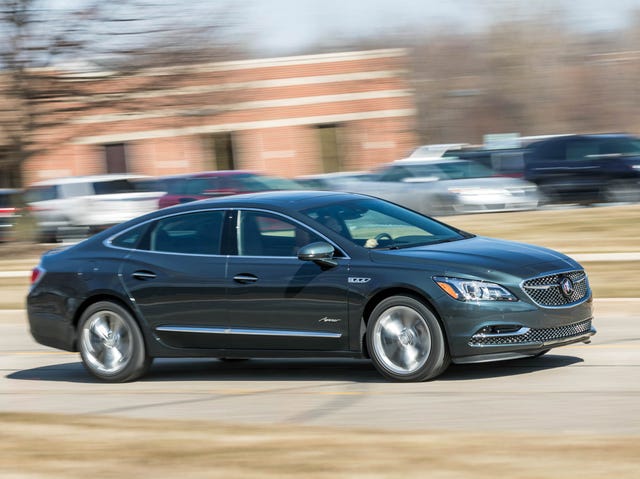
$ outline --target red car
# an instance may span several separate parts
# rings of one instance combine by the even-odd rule
[[[167,193],[159,199],[159,209],[174,205],[219,196],[224,196],[236,194],[274,190],[288,190],[305,189],[301,185],[291,180],[263,175],[248,171],[233,170],[211,171],[160,178],[159,182]]]

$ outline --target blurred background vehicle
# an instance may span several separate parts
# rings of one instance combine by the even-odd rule
[[[640,139],[630,135],[618,134],[598,134],[596,135],[578,135],[562,136],[534,142],[528,146],[525,156],[525,178],[538,184],[543,193],[554,202],[576,202],[587,203],[640,201]]]
[[[21,213],[22,199],[21,201],[22,190],[16,189],[4,189],[0,189],[0,242],[5,242],[14,239],[16,232],[17,223],[21,217]]]
[[[373,178],[374,176],[371,172],[365,171],[345,171],[341,172],[336,172],[312,175],[308,175],[300,176],[295,178],[296,182],[307,188],[321,190],[338,190],[353,181],[365,181]]]
[[[165,191],[147,191],[151,187],[156,187],[157,183],[144,176],[125,174],[111,174],[65,178],[34,183],[26,190],[25,199],[38,224],[38,235],[41,241],[54,242],[89,234],[157,209],[158,201]]]
[[[626,134],[590,134],[588,135],[553,135],[546,137],[520,138],[522,148],[495,149],[473,148],[449,149],[444,153],[443,157],[455,157],[471,160],[492,168],[501,174],[524,178],[537,184],[546,201],[554,203],[581,203],[585,204],[617,202],[640,202],[640,138]]]
[[[447,143],[445,144],[430,144],[418,146],[409,154],[409,158],[434,158],[441,157],[448,152],[454,152],[470,146],[468,143]]]
[[[219,196],[225,196],[234,194],[275,190],[288,190],[303,189],[302,185],[292,180],[276,177],[263,175],[252,172],[239,170],[222,170],[164,177],[159,178],[157,182],[167,192],[159,199],[158,207],[162,208],[192,201]]]
[[[540,201],[536,185],[520,179],[497,176],[496,172],[476,162],[451,158],[419,159],[410,158],[396,161],[381,168],[367,181],[353,181],[339,188],[347,191],[367,194],[389,200],[429,215],[445,215],[535,209]]]

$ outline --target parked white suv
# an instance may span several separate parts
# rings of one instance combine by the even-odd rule
[[[153,184],[152,179],[144,176],[125,174],[110,174],[108,175],[84,176],[42,181],[33,184],[26,190],[26,202],[38,222],[39,234],[42,240],[55,242],[66,238],[82,236],[130,219],[158,208],[158,198],[163,195],[164,191],[149,191],[149,185]]]

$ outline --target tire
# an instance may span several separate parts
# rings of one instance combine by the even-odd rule
[[[132,315],[123,307],[113,302],[107,301],[101,301],[88,307],[80,319],[78,329],[78,346],[84,367],[95,377],[108,382],[122,382],[133,381],[146,373],[152,361],[146,352],[145,342],[140,329]]]
[[[444,335],[436,316],[421,302],[409,296],[392,296],[380,302],[371,313],[367,328],[367,348],[375,367],[383,376],[394,381],[415,382],[433,379],[445,371],[449,365],[450,359]]]

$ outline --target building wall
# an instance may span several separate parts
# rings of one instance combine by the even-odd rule
[[[217,164],[211,139],[217,134],[231,134],[234,168],[252,170],[288,177],[334,170],[368,169],[403,156],[416,144],[413,95],[408,86],[404,71],[405,51],[397,49],[390,49],[208,64],[185,68],[150,69],[138,77],[117,82],[96,80],[87,88],[88,96],[66,99],[70,103],[95,105],[44,136],[49,146],[44,154],[34,157],[24,166],[27,183],[47,178],[107,172],[105,145],[124,144],[128,172],[155,175],[165,175],[215,169]],[[339,151],[340,162],[323,161],[323,151]],[[321,137],[329,147],[323,147]]]

